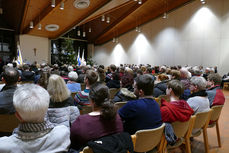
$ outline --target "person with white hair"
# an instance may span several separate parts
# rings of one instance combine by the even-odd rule
[[[81,91],[81,87],[80,83],[77,83],[78,75],[76,72],[72,71],[68,73],[68,77],[69,79],[67,83],[67,87],[72,93],[76,92]]]
[[[190,83],[190,89],[192,93],[187,101],[190,107],[194,110],[194,114],[198,113],[199,112],[205,112],[209,110],[210,108],[210,106],[208,96],[206,91],[207,81],[202,77],[195,76],[191,78]]]
[[[68,148],[70,144],[70,132],[67,127],[62,125],[54,127],[50,122],[44,119],[46,113],[49,105],[49,95],[47,91],[43,88],[37,85],[33,84],[24,84],[17,89],[14,94],[13,99],[13,103],[16,110],[16,117],[19,119],[20,123],[18,127],[11,136],[7,137],[0,137],[0,152],[15,152],[19,153],[30,152],[47,152],[51,153],[60,152],[64,152],[68,151]]]
[[[58,75],[54,74],[49,77],[49,82],[47,88],[48,91],[50,95],[50,101],[49,108],[47,113],[47,117],[51,123],[52,122],[55,125],[64,125],[70,128],[71,122],[72,124],[79,115],[80,114],[78,108],[74,105],[74,101],[70,94],[71,94],[66,85],[62,77]]]

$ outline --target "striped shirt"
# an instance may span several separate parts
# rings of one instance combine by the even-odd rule
[[[76,105],[90,105],[89,99],[89,95],[90,89],[86,89],[83,91],[77,92],[74,98],[74,101]]]

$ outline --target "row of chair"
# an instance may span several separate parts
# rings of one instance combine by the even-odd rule
[[[200,136],[198,135],[193,135],[192,132],[193,129],[200,129],[203,133],[204,142],[205,150],[206,153],[209,153],[209,148],[207,130],[208,126],[210,128],[215,126],[216,124],[216,130],[218,142],[218,146],[221,147],[221,144],[219,128],[219,123],[218,123],[221,111],[222,111],[223,105],[218,105],[220,106],[214,106],[207,112],[202,112],[192,116],[189,120],[190,121],[183,122],[179,122],[179,121],[172,123],[172,126],[174,130],[174,132],[178,139],[177,143],[173,146],[167,146],[167,140],[166,142],[163,130],[164,131],[165,124],[163,124],[159,128],[153,129],[144,130],[140,130],[135,133],[135,135],[132,135],[132,139],[134,146],[134,151],[137,152],[147,152],[153,150],[158,152],[161,153],[167,152],[167,149],[180,146],[181,144],[185,144],[185,152],[187,153],[191,153],[190,137]],[[87,147],[81,152],[86,153],[93,153],[92,149],[88,147]],[[116,105],[120,108],[126,103],[124,102],[120,102],[117,104],[116,102]],[[214,124],[209,126],[209,122],[210,120],[215,121]]]

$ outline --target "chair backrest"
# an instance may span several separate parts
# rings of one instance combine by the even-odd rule
[[[76,94],[76,92],[72,92],[71,95],[73,99],[74,99],[74,98]]]
[[[121,108],[128,102],[124,101],[126,102],[117,102],[116,101],[115,106],[117,106],[119,110]]]
[[[168,102],[170,102],[170,99],[168,95],[161,95],[157,98],[160,98],[161,101],[162,97],[164,99]]]
[[[160,107],[161,105],[161,98],[154,98],[154,99],[159,105]]]
[[[160,143],[163,133],[165,126],[164,122],[160,127],[154,129],[140,130],[135,133],[136,137],[136,143],[135,141],[134,151],[137,152],[145,152],[149,151],[153,149]]]
[[[83,153],[93,153],[93,151],[90,147],[86,146],[85,148],[84,146]],[[80,151],[80,153],[81,153],[81,152]]]
[[[85,83],[80,83],[81,87],[81,91],[83,91],[86,87]]]
[[[214,121],[215,121],[219,119],[223,106],[224,105],[219,105],[215,106],[211,107],[211,108],[213,111],[211,115],[211,119],[209,120]]]
[[[113,99],[116,94],[120,89],[118,88],[111,88],[109,89],[110,93],[110,99]]]
[[[82,110],[81,108],[80,113],[81,115],[90,113],[91,111],[92,113],[92,106],[82,106]]]
[[[194,127],[194,129],[198,129],[202,128],[207,125],[208,125],[209,121],[210,121],[210,117],[213,110],[211,108],[209,111],[205,112],[201,112],[196,114],[196,119],[194,125],[193,129]]]
[[[192,120],[195,120],[193,119],[197,117],[195,116],[191,116],[189,120],[185,122],[183,122],[177,121],[172,123],[172,125],[175,135],[179,138],[180,138],[184,137],[187,133],[189,129],[191,126],[191,124],[190,126]]]
[[[0,114],[0,132],[13,132],[14,129],[18,126],[19,122],[19,121],[16,117],[15,115],[7,114]]]

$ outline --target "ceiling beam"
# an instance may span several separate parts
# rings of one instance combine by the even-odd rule
[[[144,16],[141,17],[141,20],[139,24],[140,25],[144,24],[153,20],[155,20],[159,18],[163,15],[164,11],[161,9],[159,9],[154,12],[154,15],[150,15]],[[101,36],[101,37],[96,39],[94,42],[95,45],[100,45],[105,43],[112,39],[114,37],[111,37],[112,29],[109,30],[111,31],[108,31],[102,35]],[[177,4],[179,5],[172,3],[172,5],[169,5],[170,7],[167,12],[170,13],[181,7],[182,7],[196,0],[184,0],[183,3]],[[125,28],[118,26],[119,34],[119,36],[124,34],[131,30],[135,27],[137,27],[133,25],[129,25],[127,26],[123,27]]]
[[[112,0],[107,0],[105,1],[96,7],[94,7],[96,8],[92,10],[83,16],[81,16],[81,18],[76,20],[74,23],[70,24],[70,26],[66,27],[60,35],[56,36],[56,38],[58,38],[65,35],[67,33],[72,30],[73,27],[78,26],[78,24],[86,18],[93,14],[93,13],[101,8],[109,2]],[[53,39],[55,39],[54,37]]]
[[[20,27],[21,25],[20,29],[20,33],[24,32],[23,31],[23,25],[24,27],[26,17],[30,3],[30,0],[26,0],[24,9],[22,21]]]
[[[125,3],[113,8],[106,11],[97,15],[90,18],[90,15],[89,18],[85,18],[85,20],[83,20],[80,24],[79,22],[79,26],[85,24],[98,18],[104,14],[108,14],[113,12],[114,11],[119,9],[132,3],[137,3],[134,1],[129,1]]]
[[[56,9],[58,8],[59,10],[59,6],[62,1],[65,1],[63,0],[56,0],[55,3],[56,4],[54,8],[50,5],[48,5],[45,9],[41,10],[40,14],[37,16],[32,20],[34,25],[34,27],[47,16]],[[28,33],[33,29],[29,28],[29,24],[24,30],[23,28],[23,33]],[[26,14],[25,16],[27,16],[27,11]]]
[[[111,29],[121,21],[124,19],[133,12],[137,9],[143,5],[144,5],[144,3],[148,0],[143,0],[141,5],[140,5],[137,3],[127,11],[121,16],[113,22],[108,26],[101,32],[93,38],[91,38],[90,42],[94,42],[99,38],[105,33],[109,31]],[[121,8],[120,6],[119,9]],[[117,35],[119,35],[118,33]]]

